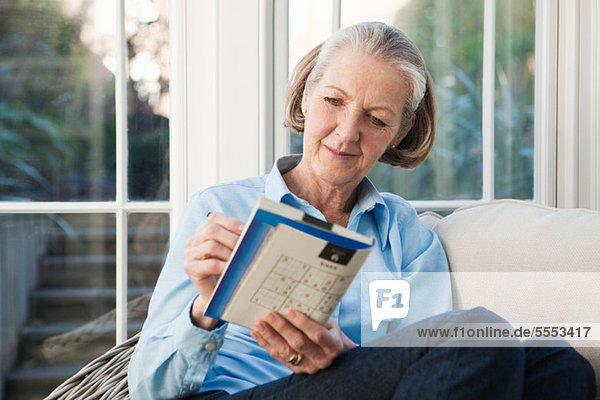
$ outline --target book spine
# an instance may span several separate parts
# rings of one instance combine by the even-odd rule
[[[236,289],[255,256],[272,227],[269,225],[253,219],[246,233],[243,240],[230,263],[214,293],[210,302],[205,312],[205,315],[213,318],[220,319],[225,309],[227,304],[233,295]]]

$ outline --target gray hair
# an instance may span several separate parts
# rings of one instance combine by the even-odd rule
[[[409,83],[409,94],[403,119],[410,118],[422,100],[425,90],[427,79],[425,63],[420,52],[414,43],[405,35],[397,29],[380,22],[368,22],[350,26],[333,34],[322,46],[315,65],[307,80],[306,87],[309,91],[315,83],[319,82],[332,59],[339,50],[346,48],[350,48],[356,51],[362,51],[374,57],[388,62],[406,75]]]
[[[408,82],[409,92],[403,111],[401,130],[405,131],[411,126],[413,114],[416,116],[415,123],[407,135],[398,146],[385,152],[379,161],[408,168],[413,168],[422,162],[431,150],[435,135],[435,98],[433,92],[433,83],[421,53],[415,44],[402,32],[396,28],[380,22],[366,22],[344,28],[335,33],[324,42],[311,50],[297,65],[288,85],[286,111],[284,125],[302,133],[304,129],[304,116],[301,110],[301,102],[305,90],[309,90],[321,80],[332,59],[341,49],[348,48],[368,54],[388,62],[404,75]]]

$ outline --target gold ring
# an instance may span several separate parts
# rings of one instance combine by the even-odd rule
[[[302,356],[299,352],[296,352],[288,359],[288,363],[293,364],[291,365],[298,366],[302,361]]]

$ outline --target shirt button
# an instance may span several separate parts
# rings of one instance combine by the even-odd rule
[[[208,343],[204,345],[205,350],[210,351],[212,351],[216,349],[216,345],[213,343]]]

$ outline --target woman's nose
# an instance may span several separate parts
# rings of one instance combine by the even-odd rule
[[[336,131],[341,138],[345,141],[351,142],[359,140],[360,133],[360,129],[359,125],[360,121],[360,117],[359,113],[348,110],[345,112],[340,114],[338,118],[338,122]]]

